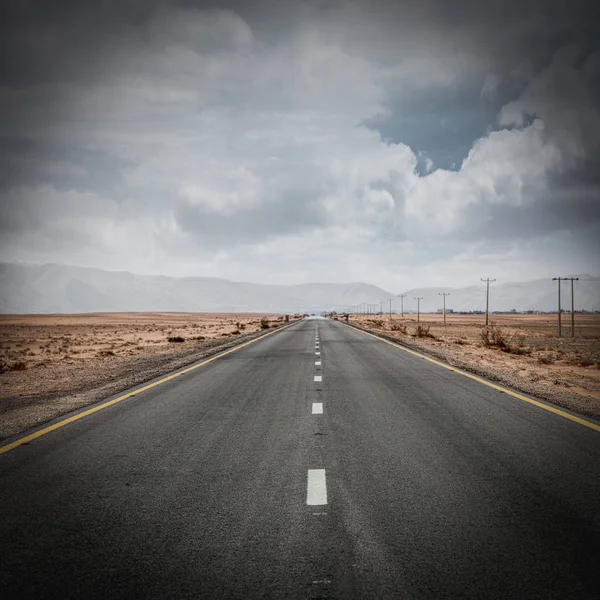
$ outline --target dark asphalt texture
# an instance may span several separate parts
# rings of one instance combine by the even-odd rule
[[[600,434],[592,430],[407,353],[334,321],[305,320],[204,366],[51,433],[0,456],[0,597],[5,598],[119,599],[194,598],[478,598],[598,599],[600,595]],[[326,468],[328,505],[306,506],[307,469]],[[320,332],[322,369],[315,367],[315,330]],[[311,404],[324,402],[324,415],[311,415]],[[323,383],[312,381],[320,371]]]

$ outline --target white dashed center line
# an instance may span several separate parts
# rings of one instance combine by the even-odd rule
[[[316,351],[315,354],[316,356],[320,356],[320,352],[318,351]]]
[[[321,361],[315,361],[315,366],[321,366],[322,362],[321,364]]]
[[[323,403],[313,403],[312,406],[312,414],[323,414]]]
[[[323,505],[327,504],[326,477],[326,473],[325,469],[309,469],[307,479],[307,497],[306,501],[307,505]]]
[[[322,380],[322,376],[320,375],[315,375],[314,377],[314,381],[317,382],[321,382]]]

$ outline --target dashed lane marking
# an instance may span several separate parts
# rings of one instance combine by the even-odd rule
[[[320,375],[315,375],[314,378],[314,382],[321,382],[322,380],[322,376]]]
[[[307,477],[307,492],[306,503],[311,506],[327,504],[326,475],[326,469],[309,469]]]
[[[323,414],[323,403],[313,403],[312,406],[312,414]]]

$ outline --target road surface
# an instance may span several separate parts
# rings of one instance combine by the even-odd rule
[[[598,599],[600,588],[600,433],[335,322],[310,318],[0,455],[0,594],[4,598],[145,598],[397,598],[401,599],[480,598]]]

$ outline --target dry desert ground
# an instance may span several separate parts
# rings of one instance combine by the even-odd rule
[[[70,411],[94,402],[211,354],[263,333],[268,322],[269,329],[284,324],[283,315],[168,313],[107,313],[78,315],[0,315],[0,439],[11,436]]]
[[[453,365],[503,383],[584,415],[600,420],[600,314],[578,314],[575,318],[575,337],[570,337],[570,315],[562,315],[563,337],[557,337],[557,315],[528,315],[512,314],[490,315],[490,326],[485,328],[485,315],[468,315],[448,314],[445,327],[442,314],[422,314],[417,324],[417,314],[403,317],[396,315],[363,316],[351,314],[349,322],[400,341],[405,345],[424,351]]]

